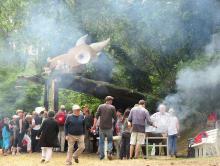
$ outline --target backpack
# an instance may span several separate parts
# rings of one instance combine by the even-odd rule
[[[60,125],[64,125],[65,123],[66,117],[66,113],[64,112],[58,112],[55,118],[59,126]]]
[[[202,138],[207,138],[208,136],[206,132],[204,131],[200,132],[194,139],[194,143],[196,143],[197,144],[202,142]]]

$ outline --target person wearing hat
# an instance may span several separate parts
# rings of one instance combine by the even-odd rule
[[[42,123],[42,118],[39,114],[42,110],[38,108],[42,108],[43,107],[38,107],[34,109],[36,110],[32,112],[32,116],[31,129],[32,127],[31,132],[31,146],[32,152],[40,152],[40,149],[38,141],[36,138],[37,134],[38,133]]]
[[[65,105],[61,105],[60,108],[60,110],[56,113],[55,118],[58,123],[59,127],[59,132],[58,137],[60,144],[60,151],[63,152],[64,152],[65,144],[65,137],[64,126],[66,118],[67,117],[66,112]]]
[[[100,119],[99,130],[99,135],[100,139],[99,140],[99,144],[100,160],[104,159],[105,156],[104,151],[104,145],[105,137],[107,137],[108,144],[107,155],[108,159],[111,160],[112,160],[113,139],[113,132],[112,127],[113,129],[113,122],[112,120],[113,118],[115,123],[117,118],[116,115],[116,110],[114,106],[112,104],[114,98],[111,96],[107,96],[105,99],[105,103],[100,105],[99,106],[97,110],[96,115],[93,126],[93,130],[97,129],[96,128],[97,119],[101,118]]]
[[[82,153],[85,148],[84,140],[85,126],[84,117],[80,112],[81,109],[79,105],[73,105],[72,110],[73,110],[73,114],[69,115],[66,120],[64,127],[65,131],[66,139],[68,142],[68,150],[67,154],[66,165],[72,165],[72,156],[77,164],[79,161],[78,159],[80,154]],[[78,147],[74,153],[73,152],[74,145],[77,141],[78,145]]]
[[[47,163],[51,160],[53,151],[53,148],[55,148],[59,146],[58,136],[59,128],[57,123],[55,119],[54,120],[55,112],[53,111],[49,111],[48,114],[48,118],[43,121],[41,126],[37,134],[37,138],[39,138],[39,146],[41,147],[42,151],[41,159],[41,163]]]
[[[15,123],[16,125],[16,134],[14,144],[12,150],[13,148],[12,152],[13,150],[12,154],[14,155],[16,151],[16,154],[20,154],[20,150],[22,146],[22,141],[25,133],[24,130],[24,114],[23,110],[17,110],[16,112],[18,116],[18,118],[17,118]]]

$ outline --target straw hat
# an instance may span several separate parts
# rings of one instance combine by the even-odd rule
[[[19,113],[23,113],[23,110],[18,109],[16,112],[18,114]]]
[[[81,109],[79,105],[76,104],[72,106],[72,110],[80,110]]]
[[[65,109],[65,105],[61,105],[60,108],[61,109]]]

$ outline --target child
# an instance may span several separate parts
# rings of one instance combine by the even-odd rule
[[[2,147],[3,151],[3,155],[7,156],[6,155],[8,154],[10,145],[10,136],[11,136],[9,128],[9,120],[6,116],[4,119],[4,124],[2,130],[3,144],[3,149]]]
[[[130,143],[131,130],[128,125],[128,118],[130,111],[129,109],[126,109],[123,117],[122,135],[121,141],[120,152],[120,159],[124,159],[122,158],[127,159],[125,158],[129,159],[130,153],[129,155]]]
[[[169,151],[169,155],[171,155],[171,157],[176,157],[177,149],[177,136],[179,132],[179,123],[178,119],[175,115],[175,111],[172,107],[170,110],[169,108],[169,113],[168,130],[168,141]]]
[[[37,135],[37,137],[40,137],[39,144],[41,146],[42,152],[42,156],[41,163],[48,163],[50,160],[52,156],[52,151],[53,147],[59,147],[58,138],[59,127],[55,119],[54,120],[55,112],[53,111],[49,111],[48,114],[48,118],[44,120],[39,131]]]

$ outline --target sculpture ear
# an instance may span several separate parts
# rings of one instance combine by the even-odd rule
[[[85,35],[78,39],[75,46],[80,46],[78,45],[86,44],[86,39],[87,41],[88,34]]]
[[[105,48],[110,41],[110,38],[107,38],[109,39],[99,42],[90,44],[90,47],[97,53],[98,53],[104,49],[104,46]]]
[[[50,57],[49,58],[48,56],[47,61],[49,64],[52,60],[52,58]]]

